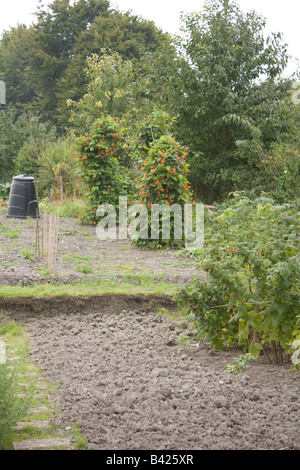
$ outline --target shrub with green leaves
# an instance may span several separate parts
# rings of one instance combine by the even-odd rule
[[[68,135],[58,138],[54,141],[49,141],[44,143],[43,147],[37,157],[37,161],[39,168],[37,178],[37,188],[40,194],[48,196],[51,188],[54,190],[54,198],[60,199],[62,195],[61,192],[61,185],[62,183],[63,194],[64,198],[70,197],[74,197],[74,193],[80,195],[77,178],[75,171],[76,166],[74,161],[73,144],[73,139]]]
[[[0,184],[0,199],[4,199],[5,200],[9,198],[10,191],[11,185],[9,184]]]
[[[149,148],[163,135],[168,135],[172,134],[173,128],[174,123],[177,122],[175,118],[171,119],[168,113],[158,109],[154,109],[148,116],[144,116],[144,119],[136,124],[136,128],[137,132],[136,140],[133,142],[134,146],[135,154],[138,158],[148,155]]]
[[[201,337],[211,342],[213,346],[220,348],[224,346],[240,346],[247,351],[257,357],[262,351],[271,362],[282,362],[284,352],[288,352],[293,342],[300,338],[299,328],[300,324],[300,275],[299,254],[300,214],[297,205],[276,205],[273,200],[262,196],[254,201],[240,195],[236,194],[229,207],[221,207],[207,215],[205,226],[205,245],[203,251],[198,253],[200,265],[207,273],[209,277],[207,282],[195,280],[185,286],[178,294],[179,305],[188,306]]]
[[[300,154],[299,147],[282,143],[277,143],[272,145],[270,155],[261,160],[260,166],[264,171],[267,182],[265,185],[275,199],[281,202],[300,199],[300,187],[299,183],[300,179]]]
[[[122,151],[120,143],[122,135],[121,123],[110,117],[101,116],[103,117],[94,122],[88,134],[75,139],[77,153],[74,160],[78,163],[78,174],[81,178],[84,188],[84,196],[87,201],[88,211],[80,217],[96,224],[99,219],[96,215],[97,207],[101,204],[113,204],[117,209],[119,201],[119,196],[122,195],[124,186],[124,179],[118,157]]]

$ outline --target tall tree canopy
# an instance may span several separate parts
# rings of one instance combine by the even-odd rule
[[[145,52],[153,52],[164,43],[169,44],[171,40],[169,36],[156,27],[153,22],[140,18],[129,12],[123,13],[111,8],[108,0],[78,0],[74,2],[67,0],[54,0],[45,9],[40,0],[36,16],[36,22],[31,28],[20,26],[5,33],[0,43],[0,78],[8,84],[8,97],[10,105],[27,104],[29,108],[40,113],[45,120],[51,120],[60,125],[62,129],[68,124],[68,112],[66,104],[67,99],[79,100],[85,92],[87,83],[84,71],[87,57],[96,54],[101,55],[102,49],[110,49],[118,53],[125,59],[134,59],[139,60]],[[17,65],[14,70],[13,64]]]
[[[16,27],[3,33],[0,45],[0,79],[6,83],[7,102],[21,108],[28,103],[33,101],[36,96],[33,85],[26,72],[31,61],[32,51],[31,45],[32,35],[32,30],[28,29],[25,25],[19,25]]]
[[[173,102],[173,113],[180,114],[178,131],[184,141],[189,141],[193,156],[191,164],[194,170],[194,186],[203,200],[210,201],[215,200],[240,187],[249,187],[250,180],[259,175],[257,164],[261,155],[271,142],[275,140],[285,123],[283,117],[278,114],[277,108],[287,84],[280,76],[288,61],[286,46],[282,41],[280,33],[264,38],[265,19],[253,12],[243,13],[234,1],[222,0],[207,0],[202,11],[189,14],[183,17],[182,35],[178,44],[182,52],[181,83],[180,93]]]

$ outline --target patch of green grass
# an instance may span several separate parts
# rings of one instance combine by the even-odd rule
[[[76,272],[80,272],[86,274],[91,274],[95,273],[91,266],[91,260],[85,255],[73,254],[69,254],[64,257],[64,261],[71,261],[74,266],[74,268]]]
[[[22,335],[23,331],[22,327],[14,321],[10,321],[12,322],[4,323],[0,323],[0,336],[4,336],[5,334],[7,341],[11,340],[11,339]]]
[[[1,224],[0,227],[0,234],[2,234],[7,238],[13,239],[14,238],[19,238],[21,234],[18,228],[11,228],[7,225],[5,224]]]
[[[39,272],[40,275],[43,276],[49,275],[54,276],[58,275],[57,274],[54,270],[53,268],[49,269],[45,268],[41,268]]]
[[[86,237],[86,238],[91,240],[95,238],[94,236],[87,232],[80,232],[80,235]]]
[[[29,424],[20,429],[16,430],[13,437],[15,442],[19,442],[25,440],[41,439],[50,438],[57,438],[62,437],[62,433],[55,424],[49,424],[49,426],[42,428]]]
[[[138,294],[145,295],[149,294],[174,296],[177,293],[178,285],[161,281],[154,283],[152,277],[152,281],[142,278],[138,275],[130,275],[134,278],[123,280],[119,278],[88,282],[82,282],[78,284],[68,285],[57,285],[45,283],[38,284],[30,286],[0,286],[0,297],[29,297],[68,296],[89,296],[109,294],[121,295],[124,294]]]
[[[49,214],[53,214],[57,215],[59,209],[59,216],[67,218],[77,218],[76,215],[82,213],[86,210],[84,205],[81,201],[77,200],[67,200],[61,205],[57,205],[43,200],[40,204],[40,210]]]
[[[167,318],[174,323],[175,323],[180,327],[184,328],[188,326],[189,330],[195,329],[194,323],[189,319],[189,312],[185,309],[179,309],[173,310],[171,311],[165,308],[160,308],[156,313],[164,315]]]
[[[76,233],[74,230],[66,230],[62,232],[60,232],[61,237],[62,236],[67,236],[72,235]]]
[[[9,367],[5,364],[0,366],[0,450],[12,450],[12,443],[25,440],[65,437],[65,431],[60,429],[50,421],[57,417],[59,411],[54,405],[57,385],[45,379],[37,365],[33,364],[30,360],[30,345],[26,335],[26,330],[18,323],[14,321],[8,321],[3,314],[0,318],[0,340],[6,344],[6,361]],[[75,438],[78,449],[87,449],[87,442],[79,428],[75,426],[73,434]],[[49,424],[41,428],[33,423],[39,421],[48,421]],[[2,419],[8,415],[8,406],[11,413],[10,421]],[[17,423],[24,423],[23,427],[17,428]],[[10,361],[14,356],[18,360]],[[39,387],[42,379],[43,388]]]
[[[142,270],[148,269],[146,268],[142,268],[138,266],[126,265],[116,265],[115,267],[116,269],[120,269],[124,271]]]
[[[0,365],[0,450],[8,450],[12,448],[13,432],[19,420],[23,418],[29,408],[34,388],[26,384],[19,384],[21,371],[20,367],[27,359],[29,354],[28,341],[21,326],[12,321],[10,322],[1,320],[0,325],[0,340],[4,343],[5,349],[4,362],[2,361]]]
[[[75,442],[75,446],[77,450],[87,450],[88,448],[88,442],[86,438],[84,437],[80,428],[78,425],[72,428],[72,432],[76,440]]]
[[[3,233],[8,232],[6,231],[10,229],[9,228],[8,226],[4,224],[0,224],[0,234]]]

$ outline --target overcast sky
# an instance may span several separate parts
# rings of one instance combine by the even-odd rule
[[[300,0],[238,0],[238,3],[243,11],[253,9],[267,19],[267,25],[268,31],[282,32],[284,40],[288,45],[289,54],[300,60],[300,53],[299,49],[300,39]],[[111,5],[122,11],[132,10],[133,13],[154,21],[156,25],[165,31],[173,34],[179,31],[180,23],[180,12],[186,13],[201,10],[205,0],[110,0]],[[1,4],[0,25],[0,33],[19,23],[29,25],[36,20],[33,13],[37,10],[38,0],[0,0]],[[296,66],[295,62],[291,62],[289,68],[289,73],[295,70]],[[50,4],[51,0],[44,0],[43,4]]]

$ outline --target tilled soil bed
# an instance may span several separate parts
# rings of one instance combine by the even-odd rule
[[[194,332],[159,313],[159,305],[171,309],[175,307],[169,299],[154,299],[130,296],[106,296],[92,299],[24,300],[2,302],[2,313],[23,323],[27,329],[32,347],[32,359],[42,366],[45,376],[58,383],[58,402],[62,410],[61,425],[79,424],[89,442],[89,449],[110,450],[154,450],[269,449],[300,449],[299,420],[299,375],[291,370],[289,365],[277,366],[266,363],[263,358],[252,364],[241,374],[231,375],[225,366],[232,363],[239,352],[214,351],[202,342],[198,343]],[[181,332],[191,340],[189,349],[178,352],[179,346],[177,339]]]
[[[56,243],[53,257],[48,257],[48,233],[46,238],[42,232],[44,224],[49,228],[49,215],[42,213],[38,222],[34,219],[18,219],[6,218],[6,210],[0,210],[0,285],[25,286],[44,283],[60,285],[81,283],[82,282],[102,284],[112,281],[117,282],[132,280],[138,281],[147,279],[154,283],[159,281],[183,284],[195,277],[205,278],[203,274],[199,269],[196,262],[190,257],[182,256],[179,250],[169,250],[159,251],[138,249],[128,240],[100,240],[97,236],[95,227],[90,225],[80,225],[76,219],[59,217],[56,233]],[[39,233],[39,256],[36,256],[37,250],[37,233]]]

